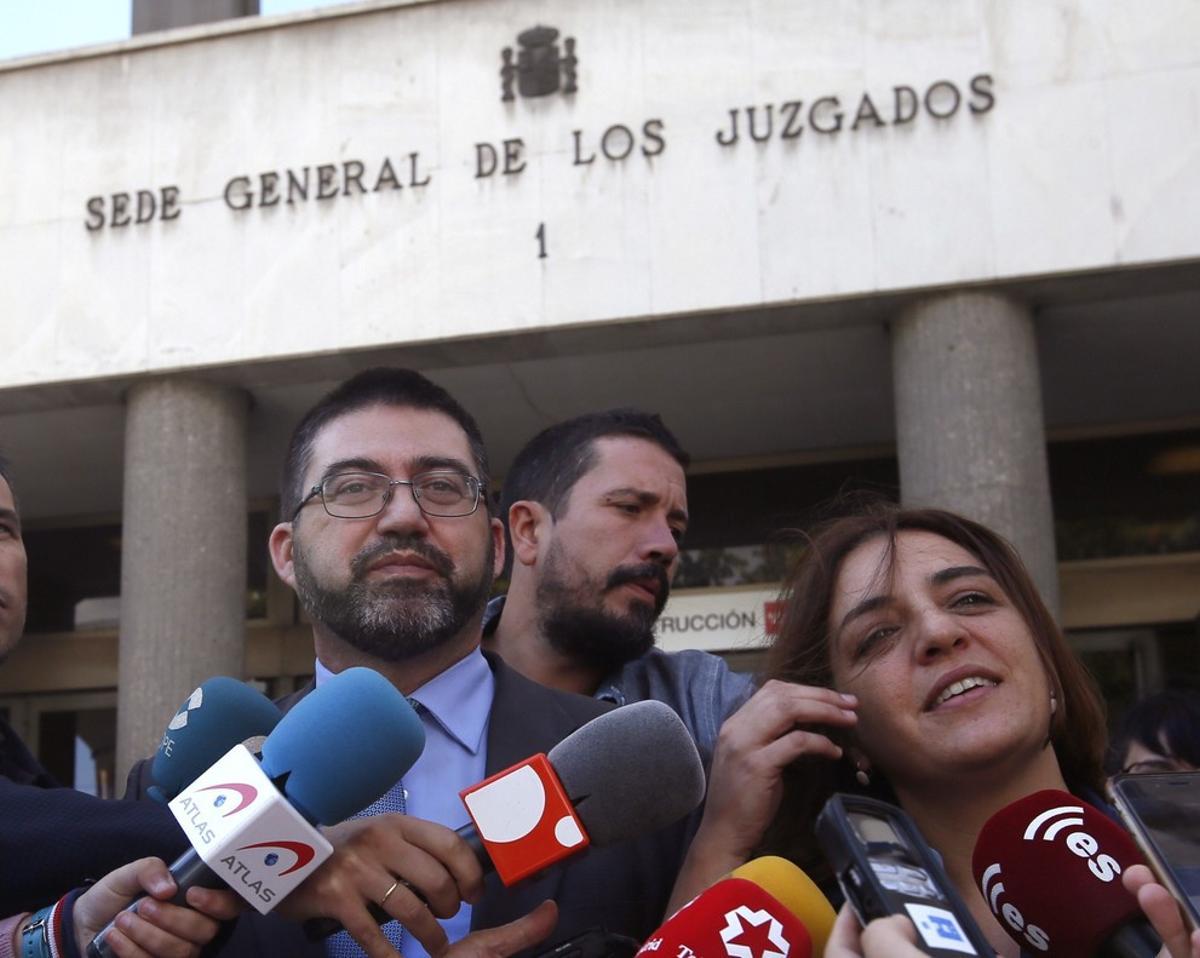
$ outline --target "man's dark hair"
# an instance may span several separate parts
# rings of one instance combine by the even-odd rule
[[[281,516],[291,519],[307,491],[303,486],[304,476],[311,461],[313,445],[318,434],[330,422],[346,414],[377,405],[439,411],[454,420],[466,434],[483,490],[481,498],[485,508],[490,512],[488,495],[489,471],[486,451],[480,430],[474,419],[445,389],[414,370],[386,367],[377,367],[360,372],[331,391],[306,413],[292,434],[284,464],[281,486]]]
[[[596,464],[595,442],[601,438],[628,437],[646,440],[659,446],[686,469],[691,459],[659,416],[631,408],[618,408],[579,416],[548,427],[527,443],[517,455],[505,479],[501,505],[501,517],[506,523],[511,504],[526,499],[540,503],[557,519],[574,484]]]

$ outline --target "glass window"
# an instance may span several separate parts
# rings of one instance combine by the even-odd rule
[[[66,527],[26,528],[24,535],[29,565],[29,601],[26,629],[28,633],[66,632],[84,629],[116,629],[120,591],[121,527],[118,523],[98,523],[90,525]],[[247,617],[253,619],[266,616],[268,561],[266,543],[272,524],[267,510],[255,510],[248,514],[247,579]]]

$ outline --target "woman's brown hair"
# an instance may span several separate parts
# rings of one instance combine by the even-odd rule
[[[898,532],[921,531],[939,535],[974,555],[998,583],[1028,625],[1059,705],[1051,720],[1050,739],[1068,787],[1101,789],[1106,730],[1104,706],[1091,676],[1070,648],[1014,548],[1003,538],[977,522],[939,509],[906,509],[883,503],[858,507],[854,514],[833,519],[806,536],[807,546],[781,593],[783,608],[776,640],[769,653],[766,676],[810,686],[833,687],[829,650],[829,620],[835,585],[844,559],[867,539],[884,538],[894,547]],[[764,838],[763,850],[787,855],[819,879],[829,873],[813,843],[812,829],[816,814],[834,791],[862,791],[847,760],[832,763],[825,759],[800,759],[784,773],[785,793],[780,814]],[[875,773],[871,791],[877,796],[895,802],[889,786]]]

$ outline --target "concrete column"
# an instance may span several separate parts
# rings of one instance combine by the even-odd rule
[[[204,679],[217,674],[242,676],[244,655],[247,534],[246,445],[248,398],[241,390],[185,379],[159,379],[134,386],[127,398],[125,445],[119,655],[117,767],[120,782],[133,762],[154,752],[167,722],[184,697]]]
[[[904,310],[893,326],[893,355],[901,497],[905,506],[937,506],[967,515],[998,531],[1016,546],[1052,612],[1058,612],[1058,582],[1038,358],[1032,318],[1028,308],[996,293],[962,292],[921,301]]]
[[[135,35],[150,32],[259,14],[260,0],[132,0],[131,17],[131,32]]]

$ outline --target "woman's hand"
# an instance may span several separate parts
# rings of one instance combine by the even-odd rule
[[[828,689],[770,680],[724,723],[718,736],[710,773],[703,817],[673,891],[668,915],[748,859],[780,807],[783,789],[782,771],[802,755],[820,755],[834,761],[842,757],[842,749],[816,727],[854,727],[856,698]]]
[[[1158,883],[1150,869],[1143,865],[1134,865],[1126,869],[1122,876],[1123,886],[1137,898],[1138,904],[1158,935],[1162,938],[1164,946],[1159,958],[1200,958],[1200,931],[1190,932],[1178,904],[1168,890]]]
[[[921,958],[925,954],[916,947],[916,929],[908,918],[902,915],[895,915],[871,921],[865,930],[861,929],[851,907],[847,904],[840,910],[824,953],[825,958]]]
[[[116,926],[106,940],[119,958],[192,958],[216,935],[221,922],[235,918],[242,909],[241,899],[232,892],[200,888],[189,889],[187,896],[189,907],[173,905],[159,899],[169,899],[177,892],[176,885],[163,861],[157,858],[145,858],[116,869],[87,890],[76,901],[73,912],[75,938],[81,955],[98,932],[117,916]],[[140,903],[136,913],[121,911],[143,891],[151,895]]]

